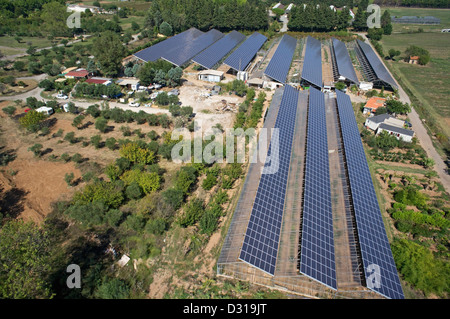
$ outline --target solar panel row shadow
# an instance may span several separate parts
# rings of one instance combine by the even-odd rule
[[[328,152],[328,146],[326,126],[326,115],[324,94],[318,90],[310,88],[307,130],[304,195],[302,219],[302,228],[300,262],[300,272],[316,280],[333,289],[337,289],[333,231],[333,225],[331,195]]]
[[[279,44],[277,49],[264,72],[264,74],[277,81],[283,83],[285,83],[291,64],[292,59],[294,54],[297,42],[297,39],[292,37],[288,35],[284,35]]]
[[[178,46],[171,49],[161,54],[162,58],[178,66],[182,66],[189,61],[196,55],[220,39],[225,35],[217,30],[213,29],[197,37],[191,41],[185,42],[183,46]]]
[[[306,46],[305,57],[304,57],[302,73],[301,78],[319,87],[323,87],[322,76],[321,48],[321,42],[318,40],[308,36]]]
[[[334,38],[333,37],[332,41],[338,69],[338,73],[342,76],[357,84],[359,83],[358,79],[353,66],[350,56],[346,47],[344,43]]]
[[[299,91],[290,86],[286,86],[284,92],[277,117],[274,127],[278,129],[279,135],[278,139],[272,137],[258,188],[240,254],[239,259],[246,262],[263,271],[274,276],[282,219],[288,176],[298,100]]]
[[[223,63],[238,71],[242,71],[246,69],[246,68],[250,62],[254,57],[262,46],[267,40],[267,37],[257,32],[255,32],[242,43],[234,52],[230,54]]]
[[[154,45],[148,48],[142,50],[134,54],[138,58],[146,62],[152,61],[153,62],[161,58],[162,55],[170,50],[175,49],[179,49],[185,46],[185,45],[204,33],[196,28],[192,28],[185,31],[165,40]]]
[[[403,299],[404,297],[402,289],[381,214],[362,143],[351,102],[349,96],[342,92],[336,89],[339,119],[341,127],[351,192],[361,253],[367,286],[370,289],[388,298],[395,299]]]
[[[371,66],[377,77],[384,82],[390,85],[394,88],[397,88],[397,84],[388,71],[382,62],[375,53],[370,45],[358,39],[357,40],[358,44],[360,47]]]
[[[200,53],[191,59],[197,63],[210,70],[232,50],[240,43],[246,38],[244,34],[234,30],[225,36]]]

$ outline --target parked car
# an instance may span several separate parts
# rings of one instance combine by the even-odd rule
[[[130,102],[128,105],[131,107],[139,107],[140,105],[140,103],[136,102]]]
[[[159,89],[163,87],[162,85],[158,83],[154,83],[153,86],[154,89]]]
[[[56,96],[57,99],[65,99],[63,100],[68,99],[68,96],[64,94],[60,93],[59,92]]]

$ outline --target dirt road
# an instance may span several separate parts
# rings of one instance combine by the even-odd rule
[[[403,103],[407,103],[411,105],[411,111],[408,115],[414,131],[416,136],[426,153],[428,157],[434,160],[435,164],[434,168],[438,175],[447,193],[450,193],[450,176],[447,172],[447,166],[442,158],[439,154],[434,147],[431,139],[419,116],[415,110],[413,106],[409,97],[396,80],[399,89],[399,93],[400,99]],[[371,45],[370,42],[363,33],[359,34],[365,38],[365,42]],[[386,68],[391,75],[394,80],[395,78],[387,67]],[[374,50],[382,62],[383,60],[378,54],[376,50]]]

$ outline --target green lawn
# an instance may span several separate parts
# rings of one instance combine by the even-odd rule
[[[28,47],[28,42],[31,42],[33,46],[36,46],[37,48],[50,47],[52,46],[52,42],[45,37],[40,38],[38,37],[20,37],[22,38],[20,42],[20,43],[15,40],[14,37],[8,36],[0,36],[0,46],[3,46],[13,48],[23,48],[27,49]]]

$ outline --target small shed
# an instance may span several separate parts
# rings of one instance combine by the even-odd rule
[[[413,64],[418,64],[419,62],[420,57],[418,56],[410,56],[409,59],[408,63]]]
[[[118,85],[123,86],[135,91],[139,89],[140,84],[139,79],[127,78],[129,79],[119,79],[117,83]]]
[[[214,82],[220,82],[224,77],[224,72],[215,70],[203,70],[198,73],[198,79],[203,81]]]
[[[247,81],[247,85],[250,87],[254,87],[263,88],[264,84],[265,81],[259,78],[252,78],[254,79],[250,79]]]

